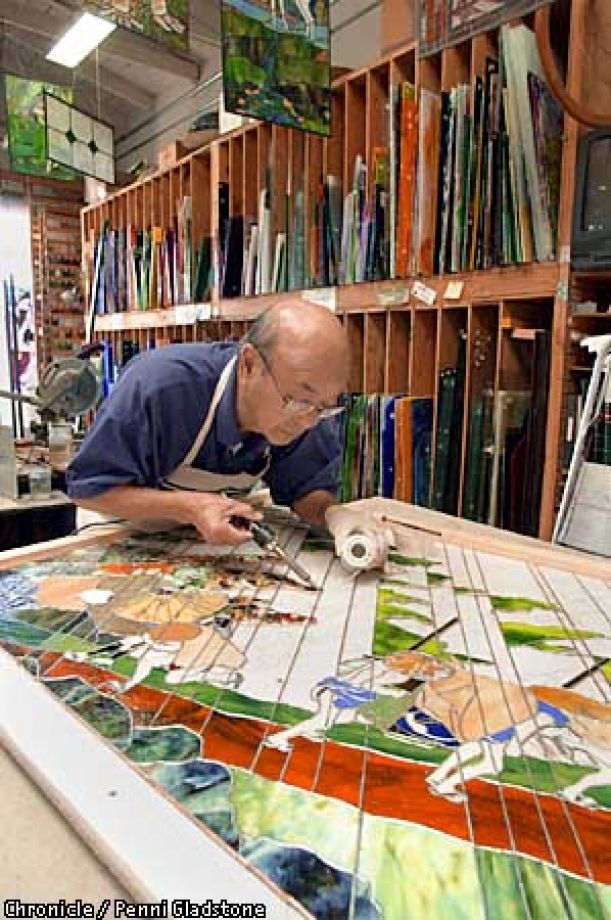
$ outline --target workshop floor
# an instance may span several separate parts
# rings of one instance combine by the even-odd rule
[[[27,775],[0,745],[0,826],[3,830],[3,842],[0,848],[0,899],[18,898],[31,902],[56,901],[64,897],[67,901],[80,899],[99,905],[106,899],[122,898],[131,901],[130,897],[120,885],[107,871]],[[78,509],[78,527],[99,520],[99,515]]]
[[[0,746],[0,826],[2,830],[2,844],[0,848],[0,899],[17,898],[29,902],[53,902],[63,898],[67,901],[83,900],[98,906],[106,899],[124,899],[131,902],[130,897],[74,832],[58,812],[4,749]],[[111,909],[106,917],[115,916]]]

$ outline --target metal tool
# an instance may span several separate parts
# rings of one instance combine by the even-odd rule
[[[552,543],[562,543],[583,550],[607,556],[611,553],[608,537],[611,520],[611,502],[609,498],[609,469],[606,465],[588,461],[588,455],[592,428],[606,401],[611,390],[611,334],[584,338],[580,344],[596,356],[577,432],[568,474],[552,537]]]
[[[55,360],[43,371],[35,395],[28,395],[0,389],[0,397],[6,398],[18,403],[27,403],[35,406],[44,422],[73,418],[88,412],[99,399],[100,385],[95,369],[88,360],[92,354],[103,348],[100,342],[86,347],[76,356]]]
[[[291,556],[285,552],[278,542],[276,536],[272,530],[259,522],[236,516],[230,518],[231,526],[249,531],[254,542],[261,548],[274,555],[285,564],[304,582],[312,589],[318,590],[317,586],[309,573]]]

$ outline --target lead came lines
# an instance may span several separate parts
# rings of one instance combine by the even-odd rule
[[[573,837],[583,863],[584,868],[593,888],[597,900],[601,909],[601,918],[605,916],[604,908],[600,899],[600,895],[586,854],[582,843],[573,821],[568,803],[560,797],[560,806]],[[548,829],[540,802],[540,795],[533,789],[534,799],[539,817],[546,837],[549,841],[549,846],[555,862],[555,866],[559,876],[562,896],[572,914],[571,902],[566,890],[566,885],[563,871],[559,865],[554,846]],[[524,689],[524,686],[511,647],[507,648],[518,684]],[[554,761],[550,759],[547,763],[554,780],[557,790],[561,786]],[[486,578],[477,552],[473,552],[473,562],[478,567],[483,582],[486,584]],[[522,749],[522,758],[530,779],[533,780],[530,764]],[[536,580],[535,572],[539,571],[530,563],[526,562],[527,567]],[[500,619],[497,612],[492,608],[492,614],[500,626]],[[518,739],[521,749],[522,745],[521,739]]]
[[[502,786],[498,785],[497,791],[499,802],[505,821],[505,825],[514,857],[511,862],[511,866],[525,911],[525,916],[533,920],[519,865],[517,865],[518,853]],[[458,623],[465,655],[468,659],[468,665],[475,698],[477,702],[482,726],[486,727],[486,715],[475,680],[475,672],[472,660],[469,653],[469,644],[459,608],[458,615]],[[461,760],[458,757],[458,767],[465,796],[466,808],[468,809],[469,798]],[[452,572],[449,562],[445,543],[441,541],[442,551],[448,572]],[[487,885],[482,884],[480,875],[480,883],[487,913],[489,908],[487,901]],[[474,839],[477,866],[479,872],[479,847]],[[430,587],[432,609],[435,610]],[[491,914],[492,920],[495,920],[494,914]]]
[[[566,890],[564,875],[560,868],[556,852],[535,785],[534,779],[528,758],[524,751],[522,739],[516,732],[516,740],[520,749],[520,756],[532,786],[530,790],[547,848],[553,860],[553,869],[568,915],[574,916],[570,900]],[[506,648],[513,670],[513,675],[520,689],[524,691],[523,698],[527,704],[531,718],[536,718],[536,712],[532,709],[528,696],[528,689],[524,684],[515,663],[510,647],[506,644]],[[478,568],[482,582],[489,592],[484,571],[478,553],[474,551],[468,554],[474,566]],[[504,676],[501,672],[495,656],[493,655],[493,664],[497,673],[497,677],[502,687],[508,714],[511,715],[511,710],[508,704],[504,687]],[[481,596],[476,594],[476,601],[483,630],[489,638],[489,627],[481,605]],[[492,604],[487,612],[496,619],[496,624],[500,632],[500,621]],[[499,778],[498,786],[504,801],[505,796],[503,784]]]

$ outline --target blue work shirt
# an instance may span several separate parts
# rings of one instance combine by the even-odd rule
[[[239,348],[237,343],[166,345],[133,358],[123,371],[111,394],[106,400],[67,471],[67,493],[74,499],[95,497],[116,486],[129,485],[163,488],[165,478],[183,462],[205,420],[220,374]],[[213,425],[192,466],[214,473],[259,473],[265,466],[266,457],[270,452],[271,464],[263,477],[276,504],[289,505],[313,491],[322,489],[336,494],[339,485],[340,463],[339,427],[336,419],[323,420],[290,444],[282,447],[270,446],[264,436],[239,432],[236,411],[237,364],[218,405]]]

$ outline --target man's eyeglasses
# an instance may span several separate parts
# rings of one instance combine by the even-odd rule
[[[282,403],[284,411],[289,415],[295,416],[316,415],[321,419],[331,418],[339,414],[344,411],[344,407],[339,405],[330,406],[324,405],[318,405],[310,401],[297,399],[289,395],[283,394],[276,377],[272,370],[268,361],[261,351],[257,351],[275,386]]]

